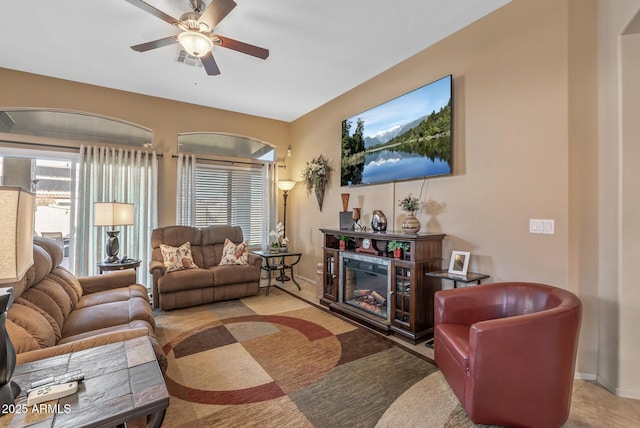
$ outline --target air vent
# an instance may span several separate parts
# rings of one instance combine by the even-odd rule
[[[180,49],[178,54],[177,61],[177,62],[182,63],[189,66],[194,66],[202,68],[202,64],[199,58],[196,57],[188,54],[185,50],[181,49]]]

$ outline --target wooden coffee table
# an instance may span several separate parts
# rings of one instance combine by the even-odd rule
[[[3,426],[20,427],[36,424],[41,427],[112,427],[134,419],[154,415],[149,426],[160,427],[169,403],[169,395],[148,336],[142,337],[28,363],[17,366],[12,379],[22,387],[22,391],[15,403],[15,413],[3,415],[1,421]],[[37,411],[26,405],[26,391],[34,381],[75,371],[82,371],[85,375],[85,379],[79,386],[76,394],[53,401],[44,403],[45,407],[38,407]]]

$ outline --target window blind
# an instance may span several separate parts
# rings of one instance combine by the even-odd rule
[[[229,225],[240,226],[243,231],[244,238],[250,246],[261,247],[262,237],[267,232],[263,230],[266,203],[264,192],[264,176],[261,166],[243,165],[239,166],[233,165],[229,166],[212,164],[196,163],[196,189],[195,214],[197,227],[206,227],[212,225]]]

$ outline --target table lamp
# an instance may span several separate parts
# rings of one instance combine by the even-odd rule
[[[0,186],[0,231],[0,247],[4,253],[0,260],[0,284],[13,283],[19,281],[33,264],[33,224],[34,218],[35,196],[19,187]],[[0,288],[0,406],[12,404],[22,389],[10,379],[15,369],[16,361],[15,350],[6,330],[7,311],[13,301],[13,287],[8,287]]]
[[[283,191],[284,204],[283,211],[283,232],[284,232],[283,236],[286,237],[286,212],[288,193],[291,190],[295,187],[296,183],[295,181],[285,180],[278,180],[277,183],[278,188]]]
[[[113,230],[113,226],[120,226],[133,225],[133,204],[125,203],[119,203],[115,202],[98,202],[94,204],[94,226],[107,226],[112,229],[107,231],[108,239],[105,246],[105,251],[107,256],[104,261],[106,263],[115,263],[119,260],[117,256],[119,251],[119,245],[118,236],[121,231]]]

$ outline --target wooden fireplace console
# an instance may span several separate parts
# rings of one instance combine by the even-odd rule
[[[440,270],[442,265],[442,244],[445,234],[409,234],[389,232],[366,232],[337,229],[320,229],[323,234],[323,272],[322,279],[323,295],[321,302],[332,310],[386,334],[394,334],[414,344],[432,337],[434,325],[433,298],[435,292],[441,288],[441,280],[425,275],[429,272]],[[390,321],[377,319],[339,302],[340,256],[341,251],[366,253],[367,255],[391,260],[391,267],[388,274],[391,275],[391,288],[389,300]],[[410,250],[406,251],[402,259],[394,259],[392,253],[387,251],[387,243],[393,240],[409,244]],[[338,236],[346,236],[350,238],[345,249],[340,251]]]

